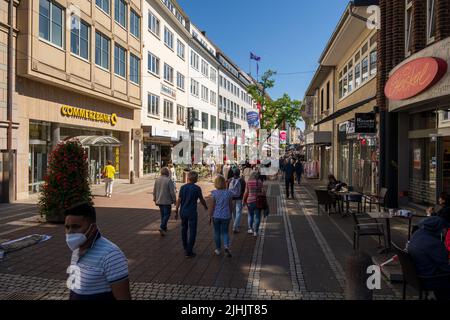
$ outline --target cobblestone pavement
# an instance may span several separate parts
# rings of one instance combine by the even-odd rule
[[[352,251],[351,235],[352,229],[352,220],[318,213],[313,194],[314,182],[310,181],[296,187],[296,199],[286,199],[283,185],[278,181],[268,181],[270,216],[262,222],[260,236],[256,238],[244,232],[232,235],[232,258],[213,256],[212,228],[209,224],[206,212],[199,208],[199,223],[196,247],[197,259],[184,259],[180,236],[180,221],[170,220],[168,236],[162,238],[159,234],[159,211],[153,204],[151,195],[153,180],[145,179],[132,186],[123,181],[116,184],[115,192],[112,199],[101,197],[103,186],[94,186],[95,202],[98,214],[98,222],[103,234],[121,247],[129,261],[132,296],[136,299],[164,300],[169,299],[285,300],[289,299],[312,300],[343,300],[346,283],[344,263]],[[22,203],[0,207],[0,238],[11,239],[34,233],[51,235],[51,240],[7,255],[0,262],[0,299],[67,299],[68,291],[65,285],[67,264],[71,255],[65,244],[63,227],[59,225],[49,225],[38,221],[36,206],[31,203]],[[381,291],[375,293],[375,299],[396,299],[400,297],[398,287],[384,281]],[[360,244],[369,251],[377,249],[377,242],[373,239],[367,239]],[[211,182],[201,182],[205,196],[212,190]],[[399,225],[392,237],[404,237],[404,228]],[[246,230],[247,214],[242,219],[242,231]]]

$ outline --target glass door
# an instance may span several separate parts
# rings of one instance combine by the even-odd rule
[[[44,182],[44,177],[47,171],[48,149],[47,145],[43,145],[39,144],[34,145],[32,144],[29,148],[29,193],[36,193],[40,191],[40,187]]]

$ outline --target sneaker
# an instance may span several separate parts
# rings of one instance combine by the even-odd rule
[[[227,257],[230,258],[232,257],[230,249],[226,248],[225,247],[225,252]]]
[[[255,238],[256,237],[258,236],[258,232],[254,232],[253,234]]]
[[[240,233],[240,231],[236,229],[235,230],[234,228],[233,233],[236,234]]]
[[[253,230],[252,229],[248,229],[248,234],[253,234]]]
[[[165,236],[165,231],[161,229],[159,229],[160,234],[161,236]]]
[[[217,249],[213,252],[218,256],[220,256],[221,255],[221,251],[218,249]]]
[[[186,258],[195,258],[196,256],[196,254],[194,253],[190,253],[192,254],[186,254]]]

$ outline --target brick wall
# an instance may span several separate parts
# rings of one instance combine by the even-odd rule
[[[437,29],[436,40],[439,41],[444,39],[450,36],[450,1],[448,0],[437,0],[436,5],[436,11],[437,15],[436,20],[436,25]]]
[[[427,44],[427,36],[426,38],[427,30],[427,1],[423,0],[417,1],[413,1],[413,28],[412,33],[413,42],[411,52],[413,54],[425,48]],[[402,15],[405,17],[405,14]]]

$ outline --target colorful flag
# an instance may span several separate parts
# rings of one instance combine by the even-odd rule
[[[250,59],[257,61],[260,61],[261,59],[262,58],[257,56],[251,52],[250,55]]]

